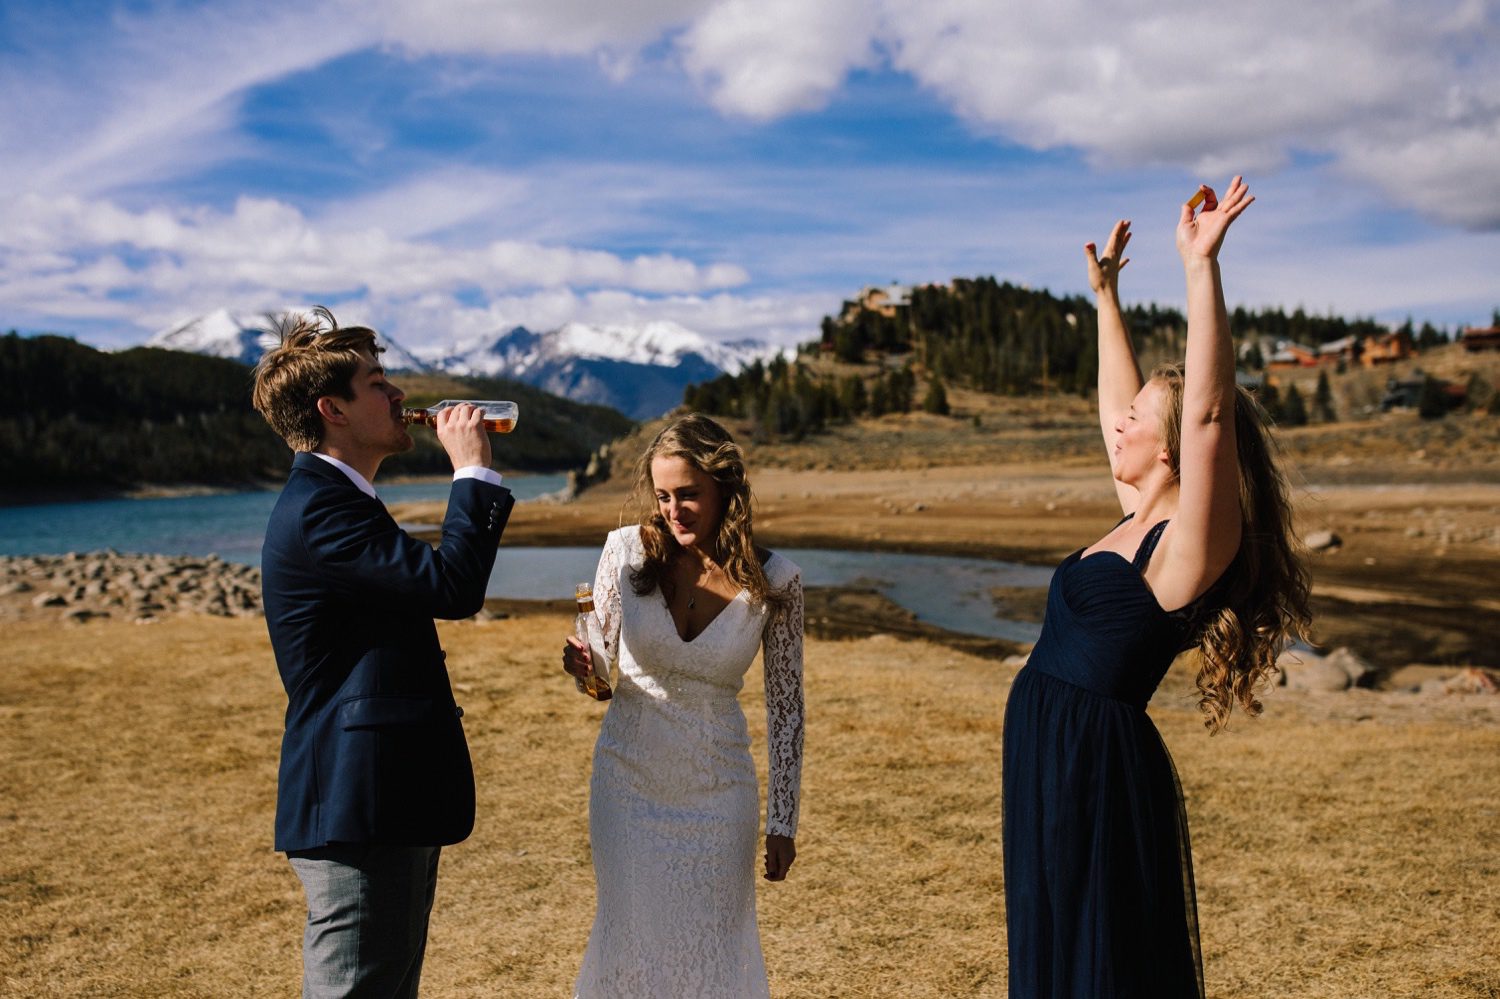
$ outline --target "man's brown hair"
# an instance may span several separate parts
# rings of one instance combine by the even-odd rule
[[[271,332],[280,342],[263,356],[255,367],[252,400],[255,409],[294,451],[311,452],[321,444],[324,430],[316,400],[327,395],[351,401],[354,396],[352,380],[365,353],[376,358],[384,350],[376,342],[376,331],[363,326],[339,327],[330,310],[317,305],[310,316],[292,312],[274,321]]]

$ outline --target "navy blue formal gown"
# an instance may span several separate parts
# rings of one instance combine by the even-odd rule
[[[1003,830],[1011,999],[1174,999],[1204,995],[1187,824],[1175,768],[1145,707],[1174,657],[1192,638],[1195,604],[1176,612],[1164,612],[1141,577],[1167,521],[1152,527],[1131,562],[1114,552],[1069,555],[1052,578],[1041,636],[1008,695],[1003,738]]]

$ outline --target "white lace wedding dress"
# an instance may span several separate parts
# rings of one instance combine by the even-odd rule
[[[803,729],[803,603],[799,568],[786,558],[773,554],[764,567],[773,590],[789,587],[793,598],[776,613],[753,604],[744,590],[691,642],[682,641],[660,591],[637,597],[629,574],[643,559],[638,527],[611,532],[599,561],[594,601],[619,675],[594,751],[589,822],[597,889],[596,915],[575,989],[576,999],[735,999],[770,995],[755,916],[754,882],[760,856],[758,790],[745,719],[736,698],[757,651],[763,646],[770,763],[766,831],[792,837],[797,826]]]

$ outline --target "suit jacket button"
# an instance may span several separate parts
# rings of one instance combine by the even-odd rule
[[[460,706],[455,705],[455,714],[457,718],[462,718],[464,715],[464,709]]]

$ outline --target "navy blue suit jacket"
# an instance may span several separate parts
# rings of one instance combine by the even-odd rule
[[[280,851],[309,849],[335,842],[437,847],[465,839],[473,827],[475,794],[471,762],[433,619],[460,619],[480,611],[501,534],[514,502],[509,490],[471,478],[454,481],[438,549],[401,531],[380,502],[359,490],[339,469],[312,454],[299,453],[269,522],[262,557],[263,598],[269,634],[288,700],[279,775],[274,847]]]

